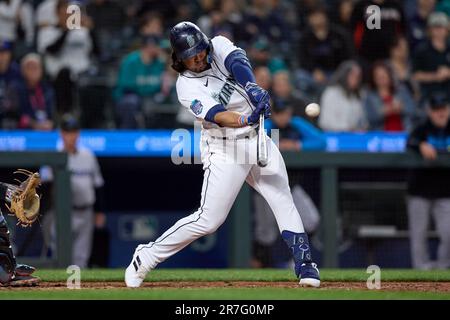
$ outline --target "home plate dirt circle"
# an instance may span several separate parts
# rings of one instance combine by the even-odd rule
[[[169,281],[161,281],[153,282],[149,281],[142,284],[141,288],[150,289],[176,289],[189,288],[193,289],[200,288],[300,288],[297,282],[284,282],[250,281]],[[409,291],[432,292],[450,292],[450,282],[423,282],[387,281],[381,283],[381,291]],[[313,290],[328,290],[332,289],[347,290],[368,290],[366,286],[366,282],[349,282],[325,281],[321,283],[321,287]],[[33,287],[8,287],[0,288],[0,290],[62,290],[67,289],[65,282],[42,282],[38,285]],[[90,289],[112,289],[127,288],[123,282],[81,282],[81,288]]]

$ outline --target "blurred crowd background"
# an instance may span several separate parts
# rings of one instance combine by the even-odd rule
[[[450,91],[450,48],[448,44],[450,0],[183,0],[85,0],[75,2],[64,0],[0,0],[0,129],[17,129],[51,130],[58,127],[61,116],[70,111],[80,119],[82,128],[125,129],[191,127],[193,118],[178,104],[175,90],[176,74],[171,68],[169,30],[177,22],[187,20],[194,22],[210,37],[223,34],[246,51],[250,58],[259,84],[270,91],[274,108],[283,109],[288,106],[295,115],[305,118],[324,131],[362,132],[375,130],[388,131],[408,131],[425,116],[424,107],[428,98],[437,95],[448,96]],[[368,28],[366,7],[375,3],[380,9],[380,29]],[[67,7],[75,3],[81,10],[80,29],[69,29]],[[321,103],[321,115],[316,118],[308,118],[303,111],[309,102]]]

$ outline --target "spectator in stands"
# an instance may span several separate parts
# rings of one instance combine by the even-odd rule
[[[125,20],[124,11],[121,5],[115,0],[90,0],[86,7],[86,11],[88,15],[95,23],[94,27],[96,31],[114,31],[120,29],[124,26]]]
[[[34,42],[34,11],[31,0],[0,0],[0,39],[12,42],[14,45],[14,51],[21,53],[25,50],[31,48]]]
[[[408,90],[401,84],[396,83],[392,70],[385,62],[375,62],[372,67],[370,74],[369,85],[370,89],[365,97],[364,106],[368,121],[369,126],[369,130],[384,131],[409,131],[411,128],[413,115],[415,111],[415,104],[413,99]]]
[[[417,45],[427,40],[427,21],[430,14],[434,11],[436,4],[436,0],[416,0],[416,9],[413,15],[407,20],[408,26],[408,40],[412,53],[416,49]]]
[[[450,16],[450,1],[448,0],[440,0],[437,5],[436,10],[440,12],[443,12],[447,14],[447,16]]]
[[[274,10],[274,3],[270,0],[252,0],[251,5],[244,15],[241,24],[238,29],[237,40],[249,43],[253,42],[258,38],[262,36],[266,37],[269,43],[285,56],[292,54],[290,47],[291,36],[292,27],[286,24],[283,18],[277,10]]]
[[[304,109],[307,103],[300,94],[297,90],[295,90],[291,84],[290,75],[287,71],[279,71],[274,74],[272,79],[271,96],[272,101],[274,105],[280,106],[292,106],[295,115],[305,117]]]
[[[279,105],[274,104],[272,108],[272,114],[271,119],[266,120],[266,128],[269,135],[274,133],[271,129],[278,129],[279,147],[280,151],[316,151],[325,150],[326,146],[326,142],[322,132],[309,123],[308,121],[293,115],[293,107],[285,104]],[[255,267],[275,267],[272,255],[274,246],[279,236],[278,228],[274,217],[268,204],[258,193],[254,193],[255,217],[255,224],[254,243],[252,265]],[[291,190],[294,202],[301,216],[306,231],[310,234],[314,233],[318,228],[320,220],[319,212],[311,199],[301,186],[297,184]]]
[[[92,21],[83,13],[81,17],[81,24],[79,29],[71,27],[68,23],[68,16],[67,9],[69,4],[67,0],[59,0],[57,4],[56,9],[59,24],[43,27],[39,30],[37,44],[39,52],[44,56],[46,70],[52,81],[55,89],[56,103],[56,111],[60,114],[67,112],[73,111],[75,102],[74,89],[80,75],[89,71],[93,64],[91,54],[98,53],[93,37],[90,31],[92,27]]]
[[[236,0],[220,0],[208,11],[199,19],[198,24],[201,30],[203,30],[207,36],[211,38],[218,35],[222,35],[228,38],[233,41],[235,37],[236,30],[242,21],[242,15],[238,4]]]
[[[117,104],[118,124],[118,128],[127,129],[145,127],[144,110],[144,105],[151,104],[154,97],[161,89],[161,78],[165,68],[165,63],[160,57],[161,52],[159,45],[161,39],[157,36],[146,36],[142,41],[142,45],[141,49],[133,52],[126,56],[123,60],[120,67],[117,83],[114,93],[114,97]]]
[[[17,36],[17,18],[20,13],[20,8],[23,0],[4,0],[0,2],[0,39],[12,42],[12,43],[16,40]]]
[[[257,84],[262,88],[267,91],[269,91],[271,87],[272,83],[272,76],[268,67],[264,66],[259,66],[255,68],[254,69],[255,79]]]
[[[352,33],[351,24],[351,19],[355,4],[355,0],[340,0],[338,1],[334,1],[335,5],[330,12],[331,16],[331,19],[335,25],[338,25],[343,28],[348,32]]]
[[[49,130],[53,129],[54,95],[53,89],[48,83],[43,80],[43,68],[40,56],[31,52],[23,58],[21,62],[21,68],[23,80],[19,83],[15,87],[21,115],[19,124],[19,128],[24,129],[45,130]]]
[[[137,30],[127,39],[126,47],[128,50],[128,52],[135,51],[139,50],[142,46],[142,39],[148,36],[155,36],[162,39],[164,31],[164,27],[162,16],[155,12],[151,11],[140,17]]]
[[[409,93],[413,96],[414,100],[418,100],[420,96],[419,88],[417,82],[412,79],[412,66],[409,51],[408,43],[405,37],[398,37],[393,43],[390,49],[390,57],[388,61],[389,66],[392,68],[394,74],[397,81],[408,89]]]
[[[408,196],[407,201],[412,261],[413,267],[419,269],[430,269],[434,267],[445,269],[450,268],[450,189],[448,185],[450,178],[450,170],[442,168],[425,168],[411,171],[408,183]],[[437,159],[443,154],[450,154],[450,103],[443,94],[431,98],[427,108],[427,120],[412,131],[407,142],[408,148],[420,153],[423,158],[431,163]],[[440,239],[437,255],[437,260],[434,265],[430,260],[427,237],[430,216],[433,216],[437,232]]]
[[[58,0],[44,0],[37,6],[36,13],[36,24],[39,29],[44,27],[53,26],[58,24],[58,17],[56,8],[58,3]]]
[[[351,58],[353,54],[353,49],[349,34],[343,29],[335,25],[330,25],[327,13],[324,8],[317,8],[310,11],[308,15],[308,27],[301,38],[299,45],[299,64],[301,68],[298,73],[298,82],[302,91],[309,94],[313,100],[319,95],[325,86],[332,74],[342,62]]]
[[[363,61],[368,63],[388,58],[389,52],[389,48],[393,40],[399,36],[405,34],[406,30],[404,13],[401,4],[395,0],[362,0],[356,4],[352,16],[352,27],[354,44]],[[371,5],[377,5],[380,9],[380,28],[378,29],[368,25],[368,20],[375,18],[371,15],[366,13],[366,9]]]
[[[155,13],[162,16],[162,19],[165,23],[164,27],[167,28],[173,26],[175,14],[177,10],[177,4],[180,3],[170,0],[147,0],[145,1],[135,1],[134,5],[135,7],[130,11],[134,12],[131,14],[132,22],[141,21],[143,17],[149,13]]]
[[[260,36],[249,44],[247,48],[248,56],[251,62],[254,67],[261,66],[267,66],[272,74],[278,71],[287,69],[286,63],[281,56],[277,54],[275,49],[271,48],[270,43],[265,36]]]
[[[141,20],[139,32],[139,36],[156,35],[162,38],[164,32],[163,27],[163,22],[162,18],[159,14],[155,13],[147,13]]]
[[[4,41],[0,40],[0,127],[4,129],[13,129],[17,127],[18,119],[18,111],[16,107],[17,103],[13,94],[13,86],[16,82],[21,81],[21,77],[19,67],[12,59],[12,43],[8,41]]]
[[[346,61],[341,64],[331,80],[329,85],[322,94],[321,101],[321,111],[319,119],[319,125],[323,130],[330,131],[359,131],[367,129],[367,122],[365,113],[363,107],[361,85],[362,87],[362,70],[358,63],[351,61]]]
[[[436,94],[443,93],[449,95],[450,91],[450,44],[448,40],[449,30],[449,20],[445,13],[435,12],[429,16],[428,22],[429,40],[417,47],[413,60],[414,79],[420,83],[422,95],[422,102]]]
[[[20,55],[25,54],[33,50],[35,46],[35,38],[36,34],[35,30],[35,12],[33,0],[23,0],[23,1],[20,7],[17,19],[17,45],[16,50]]]
[[[173,104],[179,105],[179,103],[176,92],[176,81],[178,77],[178,73],[171,67],[172,61],[167,58],[164,71],[161,75],[161,83],[160,92],[156,93],[153,99],[155,103],[163,105],[166,104],[175,105]]]
[[[124,8],[114,0],[91,0],[86,7],[86,11],[88,15],[95,22],[93,28],[94,37],[98,41],[98,45],[100,50],[100,62],[109,62],[116,57],[115,54],[123,45],[123,38],[122,31],[126,21],[126,17],[124,12]]]
[[[299,1],[296,1],[297,29],[301,31],[307,28],[308,22],[308,18],[309,13],[319,7],[324,7],[327,3],[327,1],[321,0],[298,0]]]
[[[172,26],[177,23],[175,22],[194,20],[192,21],[196,21],[201,13],[198,9],[198,7],[197,3],[190,0],[176,0],[178,1],[174,1],[175,5],[175,9],[173,19],[172,18],[173,24],[170,26]]]

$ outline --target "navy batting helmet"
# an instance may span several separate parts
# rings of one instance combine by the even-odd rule
[[[179,23],[172,28],[170,34],[170,42],[174,53],[177,59],[183,60],[192,57],[196,55],[202,51],[210,48],[210,42],[207,36],[200,30],[198,26],[190,22],[185,21]]]

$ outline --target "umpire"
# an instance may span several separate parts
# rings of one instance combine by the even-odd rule
[[[89,150],[79,146],[80,126],[78,120],[73,116],[69,114],[65,114],[62,118],[61,123],[61,136],[63,144],[63,151],[68,152],[68,166],[71,176],[71,195],[72,209],[71,218],[73,245],[73,254],[72,263],[82,268],[87,268],[92,249],[94,229],[99,223],[104,224],[104,201],[103,188],[104,182],[97,159],[93,153]],[[41,170],[42,180],[52,180],[50,172]],[[54,224],[50,223],[52,226],[52,239],[54,239]],[[54,241],[50,241],[54,250]]]
[[[419,269],[427,269],[436,268],[445,269],[450,267],[450,190],[449,186],[450,176],[450,169],[439,168],[413,169],[409,177],[407,202],[412,260],[413,267]],[[419,152],[424,159],[430,161],[436,160],[440,154],[450,154],[450,108],[449,101],[442,95],[431,98],[427,107],[427,118],[425,122],[414,129],[408,139],[408,149]],[[440,239],[436,264],[430,261],[427,238],[430,216],[434,218],[436,229]]]

